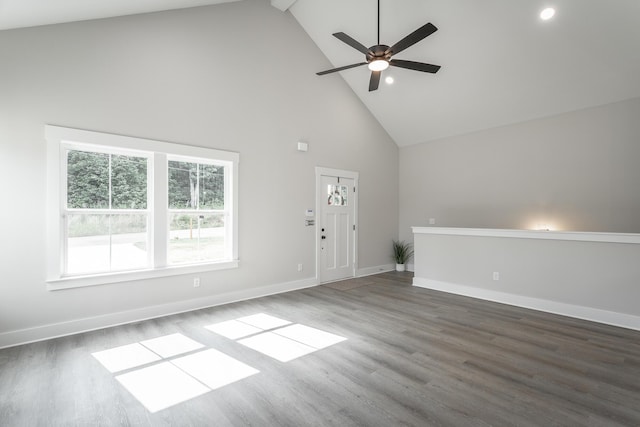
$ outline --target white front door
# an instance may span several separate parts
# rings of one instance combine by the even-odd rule
[[[319,214],[319,276],[320,282],[330,282],[355,276],[355,235],[356,179],[347,177],[320,175],[320,184],[318,192]]]

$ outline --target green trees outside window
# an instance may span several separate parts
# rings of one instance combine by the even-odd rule
[[[139,157],[71,150],[68,152],[67,173],[67,208],[75,209],[147,209],[147,158]]]

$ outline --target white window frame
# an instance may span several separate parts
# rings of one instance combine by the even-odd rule
[[[83,130],[47,125],[45,131],[47,148],[47,289],[54,290],[196,273],[238,267],[238,174],[239,154],[233,152]],[[80,147],[84,150],[106,150],[110,151],[125,150],[129,155],[136,151],[150,155],[148,167],[148,199],[152,201],[147,207],[150,238],[149,244],[153,249],[152,267],[147,269],[76,276],[63,276],[63,255],[66,243],[64,236],[64,217],[66,174],[66,151],[71,147]],[[225,223],[228,242],[227,260],[170,266],[167,262],[168,228],[168,196],[167,192],[168,178],[168,157],[176,157],[206,160],[225,166],[225,210],[228,214]]]

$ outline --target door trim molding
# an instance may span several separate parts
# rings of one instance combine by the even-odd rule
[[[322,207],[320,203],[320,194],[322,193],[321,180],[321,176],[339,177],[353,179],[356,190],[354,194],[354,219],[355,229],[353,251],[353,266],[352,277],[356,277],[356,273],[358,270],[358,243],[359,229],[358,210],[359,188],[359,172],[317,166],[315,167],[316,189],[315,197],[316,227],[316,237],[315,242],[316,260],[315,277],[318,283],[322,283],[322,278],[320,272],[321,269],[320,239],[321,234],[320,229],[321,211]]]

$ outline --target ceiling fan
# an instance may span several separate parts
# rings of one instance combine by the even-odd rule
[[[380,0],[378,0],[378,21],[377,32],[378,36],[377,43],[379,44],[367,48],[363,45],[348,35],[342,32],[337,32],[332,35],[365,55],[366,61],[323,71],[316,73],[318,75],[323,75],[340,71],[368,64],[368,68],[372,71],[369,84],[369,91],[374,91],[378,89],[382,71],[392,66],[430,73],[436,73],[441,67],[437,65],[397,59],[392,59],[392,56],[402,51],[415,44],[437,31],[437,29],[432,23],[427,23],[402,39],[391,47],[380,44]]]

